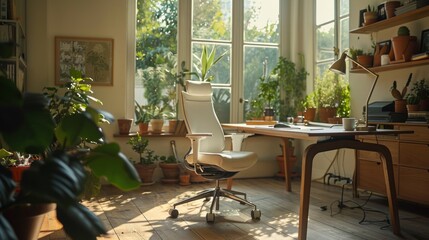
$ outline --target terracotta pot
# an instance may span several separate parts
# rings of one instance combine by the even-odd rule
[[[365,12],[364,15],[364,23],[365,25],[369,25],[374,23],[377,22],[378,18],[377,12]]]
[[[197,183],[208,182],[209,180],[205,178],[200,175],[197,174],[193,171],[189,171],[188,169],[188,171],[190,175],[190,179],[191,183]]]
[[[357,62],[361,64],[362,66],[367,67],[372,67],[373,65],[373,56],[371,55],[358,55],[357,58]]]
[[[30,168],[30,166],[19,166],[15,167],[9,167],[9,169],[12,173],[12,179],[17,183],[16,190],[16,191],[20,191],[20,187],[19,185],[22,177],[22,173],[26,170]]]
[[[274,118],[274,109],[272,108],[265,108],[264,113],[264,120],[267,121],[272,121]]]
[[[398,113],[406,113],[407,111],[406,104],[406,100],[402,100],[404,99],[400,100],[395,100],[395,112]]]
[[[152,128],[152,132],[155,133],[161,133],[162,131],[163,126],[164,122],[164,120],[162,119],[152,119],[150,122]]]
[[[139,176],[141,180],[144,185],[149,185],[154,183],[153,178],[153,174],[156,167],[156,164],[145,165],[141,164],[134,164],[134,166],[139,175]]]
[[[419,111],[419,106],[418,104],[414,104],[412,105],[408,104],[406,105],[407,109],[408,112],[412,112]]]
[[[277,157],[276,155],[277,164],[278,162],[279,171],[277,174],[278,177],[284,177],[285,175],[285,171],[284,164],[283,155],[278,155]],[[294,175],[294,173],[293,169],[297,161],[297,160],[296,156],[291,155],[290,159],[288,159],[289,169],[291,170],[291,174]]]
[[[341,124],[342,122],[342,118],[338,117],[330,117],[332,118],[328,118],[328,123],[333,124]]]
[[[386,3],[385,1],[386,17],[389,18],[393,17],[395,16],[395,12],[396,8],[400,6],[400,1],[387,1]]]
[[[395,61],[401,61],[399,60],[409,61],[411,60],[411,56],[416,52],[417,48],[417,38],[414,36],[396,36],[391,39],[395,57]]]
[[[184,186],[190,185],[191,184],[190,181],[190,174],[186,173],[182,173],[184,174],[180,174],[179,179],[179,185]]]
[[[170,133],[175,133],[176,128],[177,124],[177,120],[169,120],[168,131]]]
[[[20,204],[14,205],[6,209],[3,213],[6,218],[14,230],[15,233],[20,240],[32,240],[37,239],[46,213],[55,210],[57,204],[51,203],[45,204]]]
[[[165,178],[161,179],[162,183],[177,183],[179,182],[180,168],[178,163],[159,163],[159,165],[163,173],[164,177]]]
[[[129,134],[129,133],[133,119],[118,119],[117,122],[118,122],[119,134],[124,135]]]
[[[316,108],[308,108],[304,111],[303,115],[304,113],[304,119],[308,121],[314,121],[315,119],[316,112]]]
[[[148,132],[148,128],[149,124],[147,123],[140,123],[138,124],[139,128],[139,132],[140,134],[144,134]]]
[[[331,118],[335,116],[336,114],[336,110],[338,109],[331,107],[322,107],[318,109],[319,117],[319,121],[327,123],[329,118]]]

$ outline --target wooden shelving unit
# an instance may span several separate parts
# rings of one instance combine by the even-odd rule
[[[414,67],[418,66],[425,65],[429,64],[429,59],[424,59],[426,60],[421,60],[405,62],[380,66],[369,68],[371,71],[375,72],[379,72],[395,70],[405,68]],[[368,72],[364,70],[359,68],[355,68],[350,70],[351,73],[368,73]]]
[[[397,16],[368,25],[350,31],[350,33],[367,34],[385,29],[391,27],[397,26],[401,24],[402,24],[416,20],[429,16],[429,6],[427,6],[408,12],[401,15]]]
[[[350,31],[350,33],[361,34],[368,34],[396,26],[427,17],[429,17],[429,6],[425,6],[398,16],[397,16],[368,25]],[[368,68],[372,70],[370,71],[379,72],[388,71],[393,70],[412,67],[420,66],[429,64],[429,59],[425,59],[423,60],[411,61],[391,64],[387,65]],[[351,69],[350,72],[353,73],[368,73],[362,69]]]

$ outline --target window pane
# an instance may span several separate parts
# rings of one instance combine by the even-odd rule
[[[232,19],[231,21],[232,11],[232,0],[193,0],[193,11],[192,26],[193,28],[192,33],[194,39],[206,39],[227,40],[231,40]]]
[[[316,0],[316,25],[318,25],[331,21],[333,21],[335,16],[335,0]]]
[[[349,13],[349,0],[341,0],[340,3],[340,16],[348,15]]]
[[[265,47],[245,46],[244,49],[244,99],[249,100],[255,99],[258,93],[259,78],[263,75],[263,63],[267,58],[267,73],[271,72],[277,64],[279,56],[279,52],[278,48],[270,47]]]
[[[279,43],[279,0],[244,0],[244,40],[247,42],[256,42],[275,43]]]
[[[231,92],[230,88],[214,88],[213,91],[213,103],[216,114],[218,118],[221,123],[228,123],[230,120],[230,110],[231,96]]]
[[[349,19],[348,17],[343,19],[340,22],[340,45],[339,47],[340,51],[340,55],[345,49],[349,48]]]
[[[228,44],[209,44],[195,43],[195,41],[192,45],[192,52],[193,54],[192,59],[193,67],[192,71],[197,72],[201,81],[201,69],[202,71],[201,64],[201,57],[203,46],[206,46],[207,50],[207,54],[211,53],[213,48],[215,48],[215,60],[221,56],[222,54],[226,53],[219,61],[210,68],[206,74],[205,79],[211,78],[212,83],[226,84],[230,84],[230,64],[231,56],[230,58],[231,50],[231,46]],[[196,79],[196,76],[192,76],[192,79]]]
[[[331,24],[324,25],[318,28],[317,29],[317,36],[316,42],[317,40],[317,60],[323,60],[330,59],[334,58],[334,53],[333,48],[335,45],[334,23],[329,23]]]
[[[316,69],[316,77],[314,78],[318,79],[322,79],[324,75],[325,72],[328,71],[329,71],[329,67],[331,66],[333,62],[329,62],[325,63],[317,64]]]

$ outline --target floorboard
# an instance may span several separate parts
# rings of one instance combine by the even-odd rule
[[[103,186],[101,194],[95,200],[82,202],[102,220],[108,230],[108,234],[97,239],[139,240],[143,239],[158,240],[177,240],[181,239],[200,240],[225,240],[276,239],[297,239],[299,202],[299,178],[292,181],[293,192],[286,192],[283,180],[273,178],[243,179],[234,180],[234,190],[246,192],[248,199],[256,204],[262,213],[261,221],[253,221],[250,216],[251,207],[243,205],[228,199],[221,200],[221,205],[214,224],[206,224],[205,215],[210,207],[210,203],[199,200],[176,207],[179,211],[179,216],[176,220],[169,217],[168,211],[174,202],[192,195],[204,189],[212,187],[213,183],[201,183],[184,186],[157,183],[151,186],[142,186],[140,189],[124,193],[111,186]],[[388,222],[388,206],[385,198],[361,192],[359,198],[353,198],[351,190],[349,186],[344,187],[343,199],[341,187],[314,182],[311,190],[310,209],[308,231],[308,239],[326,240],[337,239],[354,239],[358,240],[367,239],[429,239],[429,207],[415,205],[405,202],[399,202],[402,237],[395,236],[392,232]],[[51,212],[46,216],[39,238],[43,240],[58,239],[68,239],[55,216],[55,212]]]

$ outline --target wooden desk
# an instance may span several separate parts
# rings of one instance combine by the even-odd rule
[[[396,194],[393,171],[392,159],[389,149],[383,145],[362,142],[355,139],[356,136],[363,135],[385,135],[413,133],[413,131],[389,130],[382,129],[375,131],[346,131],[341,128],[305,127],[305,126],[293,128],[274,128],[271,126],[249,125],[243,124],[223,124],[224,129],[234,129],[243,132],[251,133],[282,138],[284,143],[284,150],[288,149],[289,139],[299,139],[316,141],[316,143],[310,145],[306,148],[302,158],[302,165],[301,186],[300,199],[299,222],[298,239],[307,239],[307,231],[309,208],[312,170],[312,166],[315,155],[319,153],[344,148],[377,152],[381,155],[386,188],[392,227],[395,235],[400,235],[400,228]],[[291,192],[290,175],[290,170],[287,163],[289,157],[287,151],[284,151],[285,171],[286,190]]]

